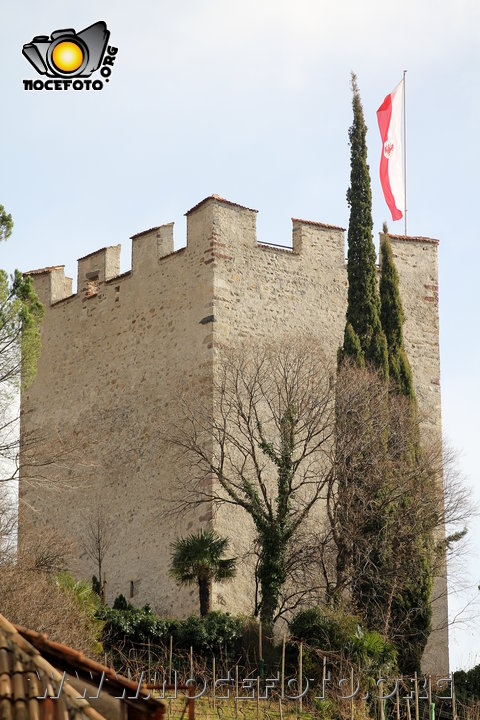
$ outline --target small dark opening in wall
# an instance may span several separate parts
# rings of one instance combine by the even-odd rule
[[[133,598],[135,593],[135,585],[134,581],[130,581],[130,592],[129,594],[130,598]]]

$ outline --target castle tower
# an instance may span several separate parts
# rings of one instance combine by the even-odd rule
[[[137,606],[148,602],[159,612],[181,614],[198,611],[196,589],[179,589],[168,575],[170,543],[176,538],[212,523],[212,513],[205,509],[193,517],[158,518],[169,491],[175,455],[159,438],[159,423],[174,422],[180,390],[208,394],[212,389],[216,343],[243,338],[260,338],[302,332],[315,335],[334,358],[343,337],[347,297],[344,228],[293,218],[293,248],[287,249],[260,243],[256,236],[256,211],[212,195],[187,212],[187,246],[173,250],[173,222],[132,236],[132,270],[119,275],[120,246],[104,248],[79,259],[76,295],[61,265],[30,272],[45,310],[37,378],[22,397],[21,430],[23,444],[21,474],[22,519],[46,522],[74,540],[76,551],[75,575],[89,578],[96,570],[84,552],[85,530],[96,505],[102,507],[115,525],[114,541],[105,564],[108,601],[121,592]],[[390,235],[405,313],[405,346],[412,366],[418,403],[428,420],[428,432],[441,433],[438,326],[437,240]],[[439,673],[448,670],[446,579],[437,581],[433,631],[425,656],[425,667]],[[241,578],[212,590],[213,608],[251,613],[252,589],[247,578]],[[214,522],[218,533],[230,535],[233,545],[250,542],[243,515],[219,513]],[[30,439],[41,429],[43,454],[56,460],[40,470],[49,482],[35,481],[30,464]]]

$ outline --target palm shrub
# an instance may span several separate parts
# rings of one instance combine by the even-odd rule
[[[101,642],[100,642],[103,630],[104,624],[98,613],[99,607],[101,603],[100,598],[92,587],[92,583],[87,580],[76,581],[74,577],[67,571],[62,571],[55,576],[55,582],[60,590],[70,596],[84,619],[85,628],[89,632],[91,639],[91,652],[95,655],[102,653],[103,649]]]
[[[210,590],[212,581],[220,582],[228,580],[235,576],[235,571],[236,558],[225,558],[224,554],[228,548],[229,540],[218,535],[213,529],[193,533],[185,538],[179,538],[171,544],[172,554],[171,558],[170,575],[181,585],[198,584],[201,617],[205,617],[210,612],[211,606]]]

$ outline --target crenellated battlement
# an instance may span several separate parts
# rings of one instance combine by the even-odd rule
[[[227,200],[217,195],[211,195],[187,211],[187,245],[180,249],[190,256],[196,256],[205,267],[211,266],[214,271],[222,261],[227,262],[235,260],[254,263],[253,251],[299,257],[303,262],[314,263],[318,271],[331,271],[335,266],[339,271],[344,265],[344,227],[314,221],[292,218],[292,245],[275,245],[257,240],[256,219],[258,211]],[[78,260],[77,293],[72,296],[72,280],[64,275],[63,266],[56,266],[28,272],[34,279],[36,287],[45,306],[55,305],[65,299],[77,297],[83,299],[98,296],[103,285],[129,277],[134,283],[143,282],[143,277],[152,273],[165,258],[174,258],[181,252],[174,250],[174,223],[170,222],[135,234],[131,238],[131,270],[120,275],[120,259],[121,245],[106,247],[87,254]],[[435,245],[439,242],[429,238],[389,235],[395,243],[421,243],[427,245]]]
[[[284,252],[295,255],[308,255],[314,252],[319,256],[331,254],[333,241],[338,259],[343,261],[344,228],[311,221],[292,218],[292,247],[271,245],[257,240],[256,225],[257,211],[229,201],[216,195],[211,195],[187,211],[187,241],[184,249],[188,254],[201,255],[205,266],[213,265],[222,260],[232,260],[233,256],[254,248],[259,251]],[[91,252],[78,260],[77,295],[81,298],[97,296],[104,283],[131,276],[135,282],[141,282],[143,274],[149,274],[165,257],[176,256],[179,251],[174,252],[173,222],[137,233],[132,236],[132,257],[131,270],[120,275],[120,259],[121,245],[110,246]],[[42,300],[48,307],[72,296],[72,280],[62,274],[64,265],[24,273],[33,276]]]

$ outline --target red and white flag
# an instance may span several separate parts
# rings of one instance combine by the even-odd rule
[[[403,175],[401,122],[404,87],[404,80],[402,80],[389,95],[387,95],[377,112],[377,116],[382,142],[382,149],[380,165],[380,178],[385,200],[391,212],[393,221],[402,219],[405,206],[404,180]]]

